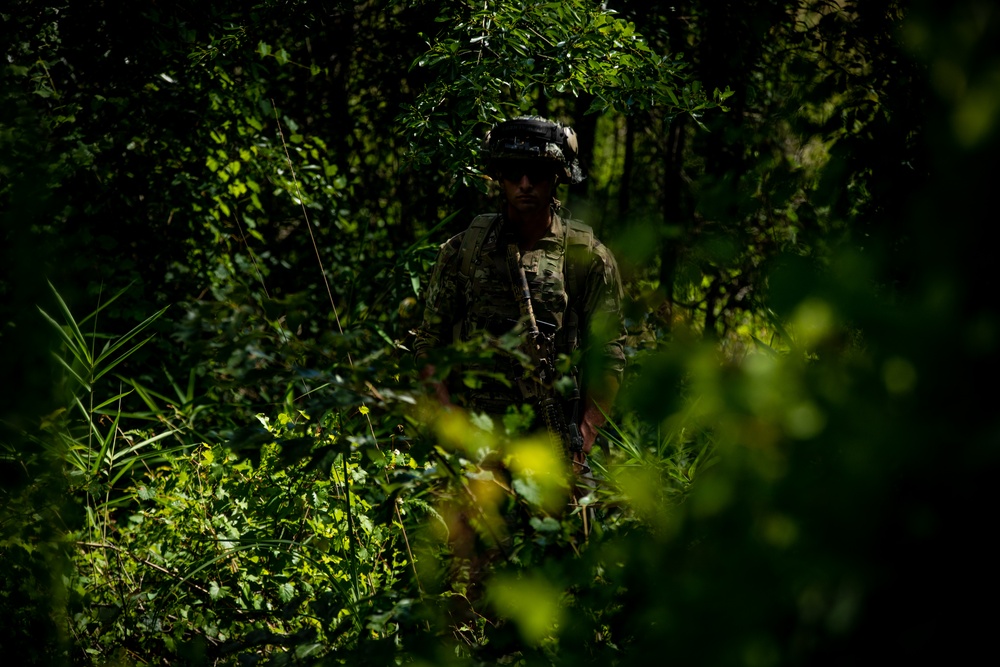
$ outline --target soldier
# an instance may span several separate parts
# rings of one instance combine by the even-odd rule
[[[415,351],[419,361],[435,348],[480,336],[498,340],[507,333],[525,332],[525,312],[515,295],[519,275],[526,277],[535,321],[549,356],[565,355],[578,363],[560,378],[547,378],[560,389],[558,402],[566,425],[579,432],[572,454],[576,471],[586,470],[585,461],[619,387],[625,362],[621,280],[614,257],[585,224],[562,217],[555,193],[559,182],[578,183],[583,179],[577,158],[577,137],[571,128],[539,117],[520,117],[495,125],[484,142],[487,173],[501,186],[501,212],[476,217],[468,229],[442,244],[428,286],[423,321],[417,333]],[[470,409],[498,417],[512,405],[538,402],[540,397],[524,379],[533,369],[525,369],[515,355],[496,353],[490,360],[462,368],[462,373],[475,373],[477,380],[468,387],[452,372],[449,384],[435,383],[438,399],[447,406],[454,399]],[[436,368],[427,363],[421,377],[433,377]],[[566,366],[567,359],[552,358],[549,367]]]

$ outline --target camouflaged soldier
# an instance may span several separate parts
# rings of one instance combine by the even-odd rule
[[[554,195],[559,182],[579,183],[582,177],[577,159],[577,138],[572,129],[539,117],[520,117],[495,125],[484,142],[487,173],[501,185],[501,212],[477,217],[467,230],[442,244],[428,286],[424,315],[414,346],[418,359],[452,342],[482,336],[495,340],[514,331],[522,317],[512,289],[512,270],[505,252],[511,242],[517,244],[539,330],[552,338],[554,351],[582,361],[583,373],[575,369],[564,383],[566,421],[579,427],[584,453],[589,451],[619,386],[625,362],[623,349],[625,334],[621,306],[622,290],[619,272],[614,257],[585,224],[559,216],[560,204]],[[453,371],[449,386],[436,382],[437,397],[447,405],[456,393],[456,401],[472,410],[502,416],[510,406],[528,402],[517,382],[526,372],[514,355],[499,353],[477,368],[463,368],[462,373],[476,373],[475,388],[464,387]],[[434,366],[424,367],[424,378],[434,375]],[[583,454],[573,457],[582,464]]]

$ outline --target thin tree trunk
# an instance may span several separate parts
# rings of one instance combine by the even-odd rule
[[[619,220],[624,220],[630,212],[631,206],[631,197],[632,177],[635,159],[635,123],[633,118],[625,117],[625,148],[622,174],[618,194],[617,211]]]
[[[690,227],[690,206],[686,200],[682,173],[685,145],[686,116],[680,116],[671,120],[667,133],[664,149],[664,166],[661,189],[661,208],[664,225],[677,225],[682,228]],[[674,287],[683,239],[687,234],[663,238],[660,255],[660,289],[666,297],[661,314],[662,325],[669,330],[673,314]]]

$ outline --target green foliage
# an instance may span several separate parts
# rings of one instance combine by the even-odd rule
[[[412,157],[418,165],[432,164],[455,177],[462,185],[477,184],[484,189],[481,173],[476,168],[482,134],[494,123],[513,116],[544,110],[549,100],[583,95],[592,100],[586,114],[613,110],[625,113],[660,106],[668,115],[687,114],[694,119],[728,96],[717,91],[710,101],[696,81],[689,80],[685,63],[678,57],[655,54],[633,25],[591,2],[577,0],[534,4],[458,2],[446,8],[437,21],[447,27],[436,35],[427,35],[429,48],[412,65],[434,72],[433,84],[424,89],[402,115],[403,128],[416,149]]]
[[[358,457],[343,455],[325,467],[293,460],[288,449],[301,444],[307,417],[281,413],[274,425],[262,416],[262,433],[274,441],[262,445],[259,463],[239,459],[230,449],[206,445],[153,471],[132,492],[132,505],[118,517],[113,537],[83,543],[72,588],[77,593],[74,630],[85,645],[97,646],[105,657],[124,651],[134,656],[183,656],[199,650],[205,659],[229,661],[290,651],[298,658],[315,657],[348,647],[364,637],[385,610],[377,605],[405,600],[405,586],[398,580],[413,566],[396,542],[400,534],[372,502],[373,492],[364,490],[368,474]],[[333,432],[321,439],[329,442],[345,436]],[[95,613],[107,607],[115,613]]]
[[[0,449],[0,646],[17,664],[628,664],[652,662],[765,665],[980,659],[992,618],[967,604],[967,591],[995,591],[989,490],[999,464],[992,394],[1000,332],[982,196],[992,188],[998,123],[995,82],[997,12],[978,3],[784,1],[616,3],[617,15],[592,3],[257,2],[125,4],[83,1],[45,6],[18,1],[2,13],[4,62],[0,92],[0,341],[5,352]],[[407,348],[436,244],[484,206],[475,149],[489,123],[524,111],[555,116],[578,128],[590,179],[559,196],[616,248],[627,280],[631,364],[601,450],[590,459],[600,481],[575,492],[546,440],[525,431],[531,411],[514,409],[498,426],[482,416],[438,412],[415,377]],[[484,351],[472,345],[441,353],[442,368]]]

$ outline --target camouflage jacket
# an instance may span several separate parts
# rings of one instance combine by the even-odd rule
[[[591,234],[583,237],[571,235],[567,222],[555,215],[551,228],[521,259],[530,287],[534,312],[540,331],[554,337],[557,352],[571,353],[575,347],[583,349],[589,371],[611,373],[620,377],[624,369],[625,328],[621,304],[622,289],[619,271],[612,253]],[[481,335],[487,340],[499,338],[514,329],[520,317],[507,265],[506,248],[513,239],[504,229],[502,218],[489,229],[467,280],[461,276],[459,254],[466,231],[454,236],[441,246],[427,289],[423,321],[417,332],[415,351],[418,358],[433,349]],[[504,406],[523,401],[513,380],[524,372],[514,355],[499,353],[474,368],[463,367],[463,372],[473,372],[478,380],[456,388],[466,404],[485,412],[502,413]]]

